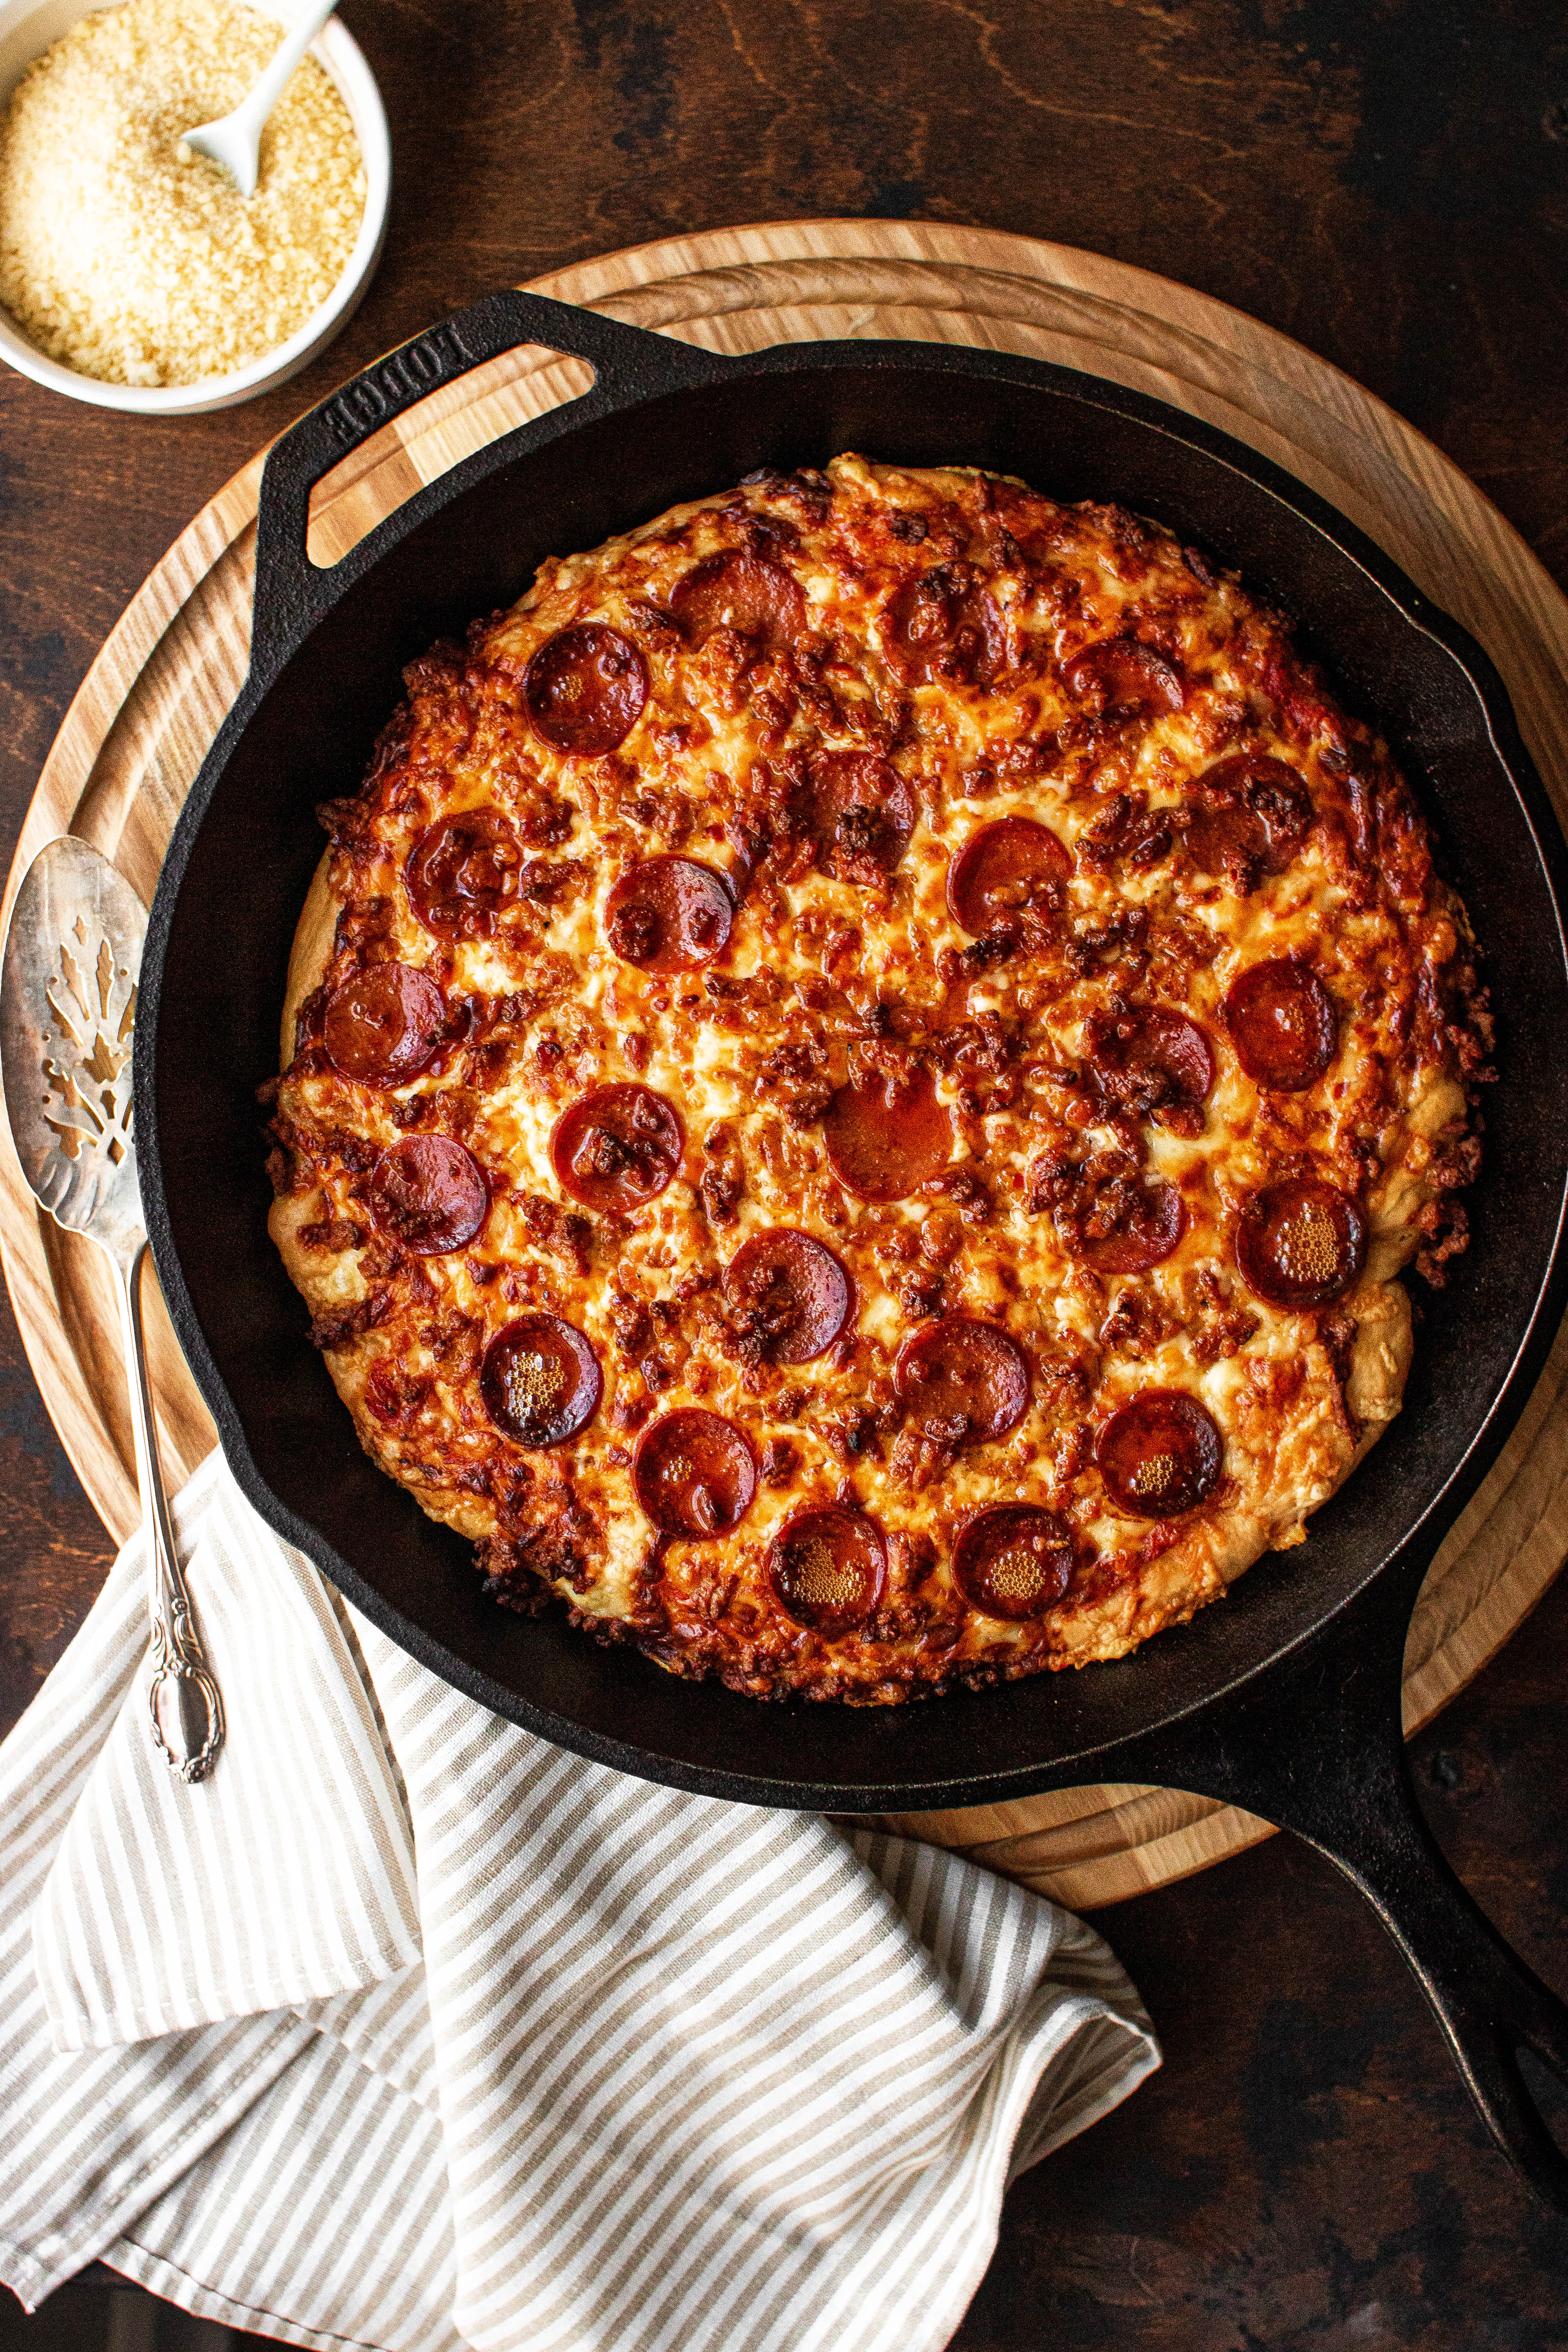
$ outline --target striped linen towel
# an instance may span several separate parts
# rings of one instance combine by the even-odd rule
[[[1080,1922],[973,1865],[919,1843],[654,1787],[561,1751],[482,1711],[383,1638],[251,1514],[215,1456],[175,1505],[176,1528],[229,1722],[214,1778],[186,1789],[156,1759],[148,1738],[142,1545],[127,1546],[82,1631],[0,1756],[0,2274],[29,2306],[95,2257],[197,2314],[338,2352],[924,2352],[946,2343],[988,2263],[1006,2180],[1117,2105],[1160,2061],[1147,2017],[1110,1953]]]

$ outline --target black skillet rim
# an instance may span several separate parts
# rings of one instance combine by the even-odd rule
[[[1347,1594],[1307,1620],[1272,1652],[1134,1734],[1035,1768],[928,1782],[777,1781],[688,1763],[597,1733],[518,1696],[414,1625],[267,1485],[251,1456],[237,1409],[211,1356],[179,1267],[156,1143],[156,1019],[161,977],[176,900],[195,841],[233,747],[282,660],[297,651],[308,628],[246,681],[191,789],[170,845],[151,913],[142,984],[154,1018],[137,1024],[136,1116],[142,1139],[143,1200],[153,1255],[176,1333],[216,1423],[230,1471],[258,1514],[317,1565],[372,1622],[438,1677],[496,1714],[558,1745],[636,1776],[705,1794],[789,1809],[885,1811],[983,1803],[1106,1777],[1125,1778],[1135,1746],[1198,1724],[1347,1614],[1373,1585],[1415,1587],[1441,1538],[1494,1461],[1526,1402],[1561,1319],[1568,1282],[1563,1246],[1565,1200],[1516,1352],[1484,1415],[1427,1506]],[[1037,385],[1114,413],[1235,469],[1364,573],[1408,625],[1434,641],[1453,662],[1475,698],[1495,755],[1510,781],[1555,908],[1561,951],[1568,887],[1568,852],[1551,803],[1523,743],[1502,680],[1479,644],[1420,591],[1363,532],[1279,466],[1199,419],[1097,376],[1005,353],[911,342],[783,344],[738,361],[719,362],[679,346],[679,383],[657,383],[656,394],[719,376],[732,383],[749,371],[919,366]],[[395,541],[505,461],[510,435],[413,496],[332,571],[319,618]],[[620,328],[616,333],[672,350],[666,339]],[[611,399],[611,413],[628,413],[644,394]],[[551,415],[567,420],[550,438],[568,434],[578,402]]]

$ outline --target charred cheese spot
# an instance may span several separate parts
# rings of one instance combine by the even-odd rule
[[[415,664],[362,791],[327,810],[333,845],[295,942],[275,1123],[273,1231],[367,1451],[431,1513],[475,1543],[497,1599],[524,1607],[546,1594],[675,1671],[862,1704],[1117,1656],[1216,1597],[1265,1549],[1290,1544],[1397,1410],[1412,1348],[1401,1270],[1416,1254],[1437,1279],[1463,1237],[1451,1198],[1476,1172],[1471,1103],[1490,1039],[1469,927],[1385,747],[1340,710],[1277,619],[1153,527],[1111,506],[1063,507],[980,472],[902,470],[841,457],[824,475],[767,476],[543,569],[518,605]],[[391,1214],[384,1173],[409,1164],[482,1171],[488,1214]],[[1170,1444],[1138,1402],[1183,1398]]]

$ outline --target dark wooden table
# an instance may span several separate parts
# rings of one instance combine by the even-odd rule
[[[1219,295],[1335,361],[1418,424],[1489,493],[1562,580],[1568,574],[1568,26],[1555,0],[574,0],[572,8],[513,0],[344,0],[388,102],[397,173],[392,229],[380,276],[351,329],[308,376],[250,406],[175,424],[145,424],[68,403],[0,371],[0,805],[8,847],[68,698],[132,591],[194,511],[259,444],[375,353],[489,289],[655,235],[742,221],[837,214],[913,216],[1005,228],[1098,249]],[[1111,1911],[1100,1922],[1142,1989],[1166,2042],[1166,2069],[1115,2116],[1025,2178],[1008,2199],[997,2255],[956,2341],[964,2352],[1021,2352],[1046,2345],[1225,2352],[1381,2345],[1409,2352],[1563,2352],[1568,2346],[1568,2227],[1533,2210],[1480,2132],[1409,1978],[1368,1912],[1310,1852],[1282,1837],[1194,1881]],[[1566,1990],[1568,1580],[1417,1747],[1418,1780],[1435,1831],[1468,1884],[1537,1969]],[[81,1621],[110,1550],[56,1442],[9,1322],[0,1341],[0,1724],[12,1721]],[[109,2341],[106,2294],[72,2289],[28,2324],[1,2297],[0,2342],[88,2351]],[[216,2343],[222,2333],[149,2313],[130,2327],[122,2301],[116,2342]]]

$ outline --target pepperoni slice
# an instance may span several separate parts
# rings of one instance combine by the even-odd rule
[[[1068,691],[1076,698],[1100,697],[1104,716],[1111,719],[1141,717],[1151,720],[1164,711],[1183,709],[1186,698],[1184,681],[1173,665],[1152,648],[1131,638],[1117,638],[1088,649],[1068,665],[1064,674]]]
[[[600,756],[618,749],[641,715],[650,687],[642,654],[624,635],[602,623],[579,623],[552,635],[533,654],[524,676],[524,700],[532,730],[547,745],[568,756]]]
[[[557,1446],[578,1433],[593,1419],[601,1400],[603,1381],[599,1360],[584,1334],[574,1325],[550,1314],[527,1315],[507,1325],[488,1345],[481,1365],[479,1384],[482,1402],[493,1424],[524,1448],[534,1450]]]
[[[761,640],[769,650],[778,650],[795,642],[805,631],[805,602],[799,584],[783,565],[748,551],[731,551],[707,557],[684,575],[672,594],[670,610],[690,645],[698,647],[721,626]]]
[[[1310,966],[1293,959],[1277,959],[1251,966],[1233,982],[1225,1001],[1226,1017],[1242,1069],[1258,1084],[1282,1092],[1300,1092],[1314,1084],[1333,1059],[1337,1044],[1337,1024],[1332,1001]]]
[[[1299,1180],[1277,1183],[1252,1196],[1245,1204],[1236,1235],[1236,1263],[1247,1286],[1265,1302],[1292,1311],[1320,1307],[1342,1295],[1358,1279],[1365,1261],[1368,1231],[1359,1207],[1347,1194],[1323,1181]]]
[[[949,1315],[928,1325],[905,1342],[894,1364],[895,1391],[921,1434],[952,1445],[967,1440],[993,1441],[1008,1435],[1023,1418],[1030,1400],[1028,1360],[1016,1342],[996,1327],[962,1315]]]
[[[979,1510],[963,1524],[954,1545],[952,1566],[955,1582],[971,1606],[993,1617],[1017,1622],[1041,1614],[1063,1597],[1071,1580],[1075,1557],[1069,1529],[1058,1515],[1036,1505],[1006,1505]]]
[[[656,974],[697,969],[720,956],[728,942],[734,917],[734,901],[722,876],[706,864],[677,856],[662,856],[637,864],[617,879],[607,900],[605,923],[610,946],[620,959]]]
[[[1135,1006],[1119,1013],[1092,1015],[1088,1024],[1089,1085],[1110,1107],[1138,1116],[1147,1116],[1177,1132],[1196,1133],[1202,1123],[1201,1107],[1214,1085],[1216,1063],[1205,1032],[1184,1015],[1160,1006]]]
[[[880,1531],[864,1513],[839,1507],[826,1507],[795,1514],[782,1528],[766,1554],[766,1572],[783,1609],[798,1624],[830,1636],[848,1630],[869,1616],[881,1597],[886,1573],[886,1546]]]
[[[435,1135],[414,1135],[394,1144],[382,1153],[371,1177],[368,1198],[374,1222],[383,1232],[419,1255],[440,1255],[468,1244],[481,1230],[490,1207],[489,1187],[482,1169],[470,1152],[450,1139]]]
[[[818,752],[810,760],[807,783],[792,798],[791,815],[798,828],[815,837],[818,866],[850,880],[871,880],[892,871],[902,858],[919,815],[919,802],[911,786],[887,761],[875,754],[848,751]]]
[[[1249,894],[1270,866],[1268,830],[1249,808],[1238,803],[1222,803],[1213,805],[1199,805],[1191,811],[1181,837],[1194,866],[1201,874],[1225,877],[1243,896]]]
[[[863,1086],[847,1085],[835,1094],[824,1117],[824,1141],[832,1171],[845,1190],[868,1202],[889,1202],[907,1197],[950,1165],[954,1143],[950,1115],[938,1100],[931,1076],[923,1071],[903,1084],[878,1073]]]
[[[1102,1275],[1127,1275],[1143,1272],[1169,1258],[1179,1244],[1186,1229],[1187,1214],[1180,1192],[1169,1182],[1159,1181],[1136,1187],[1130,1204],[1122,1207],[1113,1222],[1104,1221],[1091,1209],[1069,1241],[1073,1255]]]
[[[1071,871],[1070,855],[1055,834],[1042,824],[1024,817],[1007,817],[983,827],[970,836],[950,866],[947,879],[947,905],[953,919],[965,931],[977,936],[1014,928],[1026,910],[1051,908],[1060,904],[1060,887]]]
[[[484,937],[492,934],[498,915],[516,900],[522,852],[511,826],[495,811],[482,808],[460,812],[430,826],[410,855],[404,873],[409,899],[421,923],[435,935],[447,939]]]
[[[665,1534],[704,1540],[729,1531],[746,1515],[755,1494],[757,1472],[752,1451],[743,1433],[731,1422],[700,1408],[682,1408],[662,1417],[646,1430],[633,1459],[633,1481],[638,1502],[648,1519]]]
[[[776,1364],[796,1365],[816,1360],[837,1341],[849,1320],[854,1296],[849,1276],[833,1250],[796,1228],[775,1228],[757,1234],[742,1245],[723,1276],[725,1297],[744,1339],[755,1343],[763,1356]]]
[[[446,1024],[446,1005],[439,988],[426,971],[395,961],[374,964],[342,981],[329,998],[323,1022],[323,1042],[330,1059],[342,1076],[383,1087],[401,1084],[425,1067],[436,1051]]]
[[[1006,666],[1006,633],[995,599],[964,564],[942,564],[907,583],[892,599],[887,610],[884,641],[890,663],[905,685],[946,681],[989,687]]]
[[[1254,888],[1263,872],[1283,872],[1311,825],[1314,810],[1304,779],[1284,762],[1258,752],[1235,754],[1205,772],[1199,780],[1199,797],[1189,808],[1184,833],[1186,850],[1201,872],[1222,876],[1243,895]]]
[[[676,1175],[684,1150],[684,1133],[676,1109],[664,1096],[638,1084],[628,1082],[595,1088],[574,1103],[557,1122],[551,1138],[551,1160],[563,1190],[585,1206],[599,1211],[625,1211],[642,1204],[662,1193]]]
[[[1201,1402],[1184,1390],[1147,1390],[1110,1415],[1098,1433],[1094,1458],[1114,1503],[1131,1516],[1152,1519],[1177,1517],[1198,1507],[1212,1495],[1221,1477],[1225,1444],[1219,1428]]]

